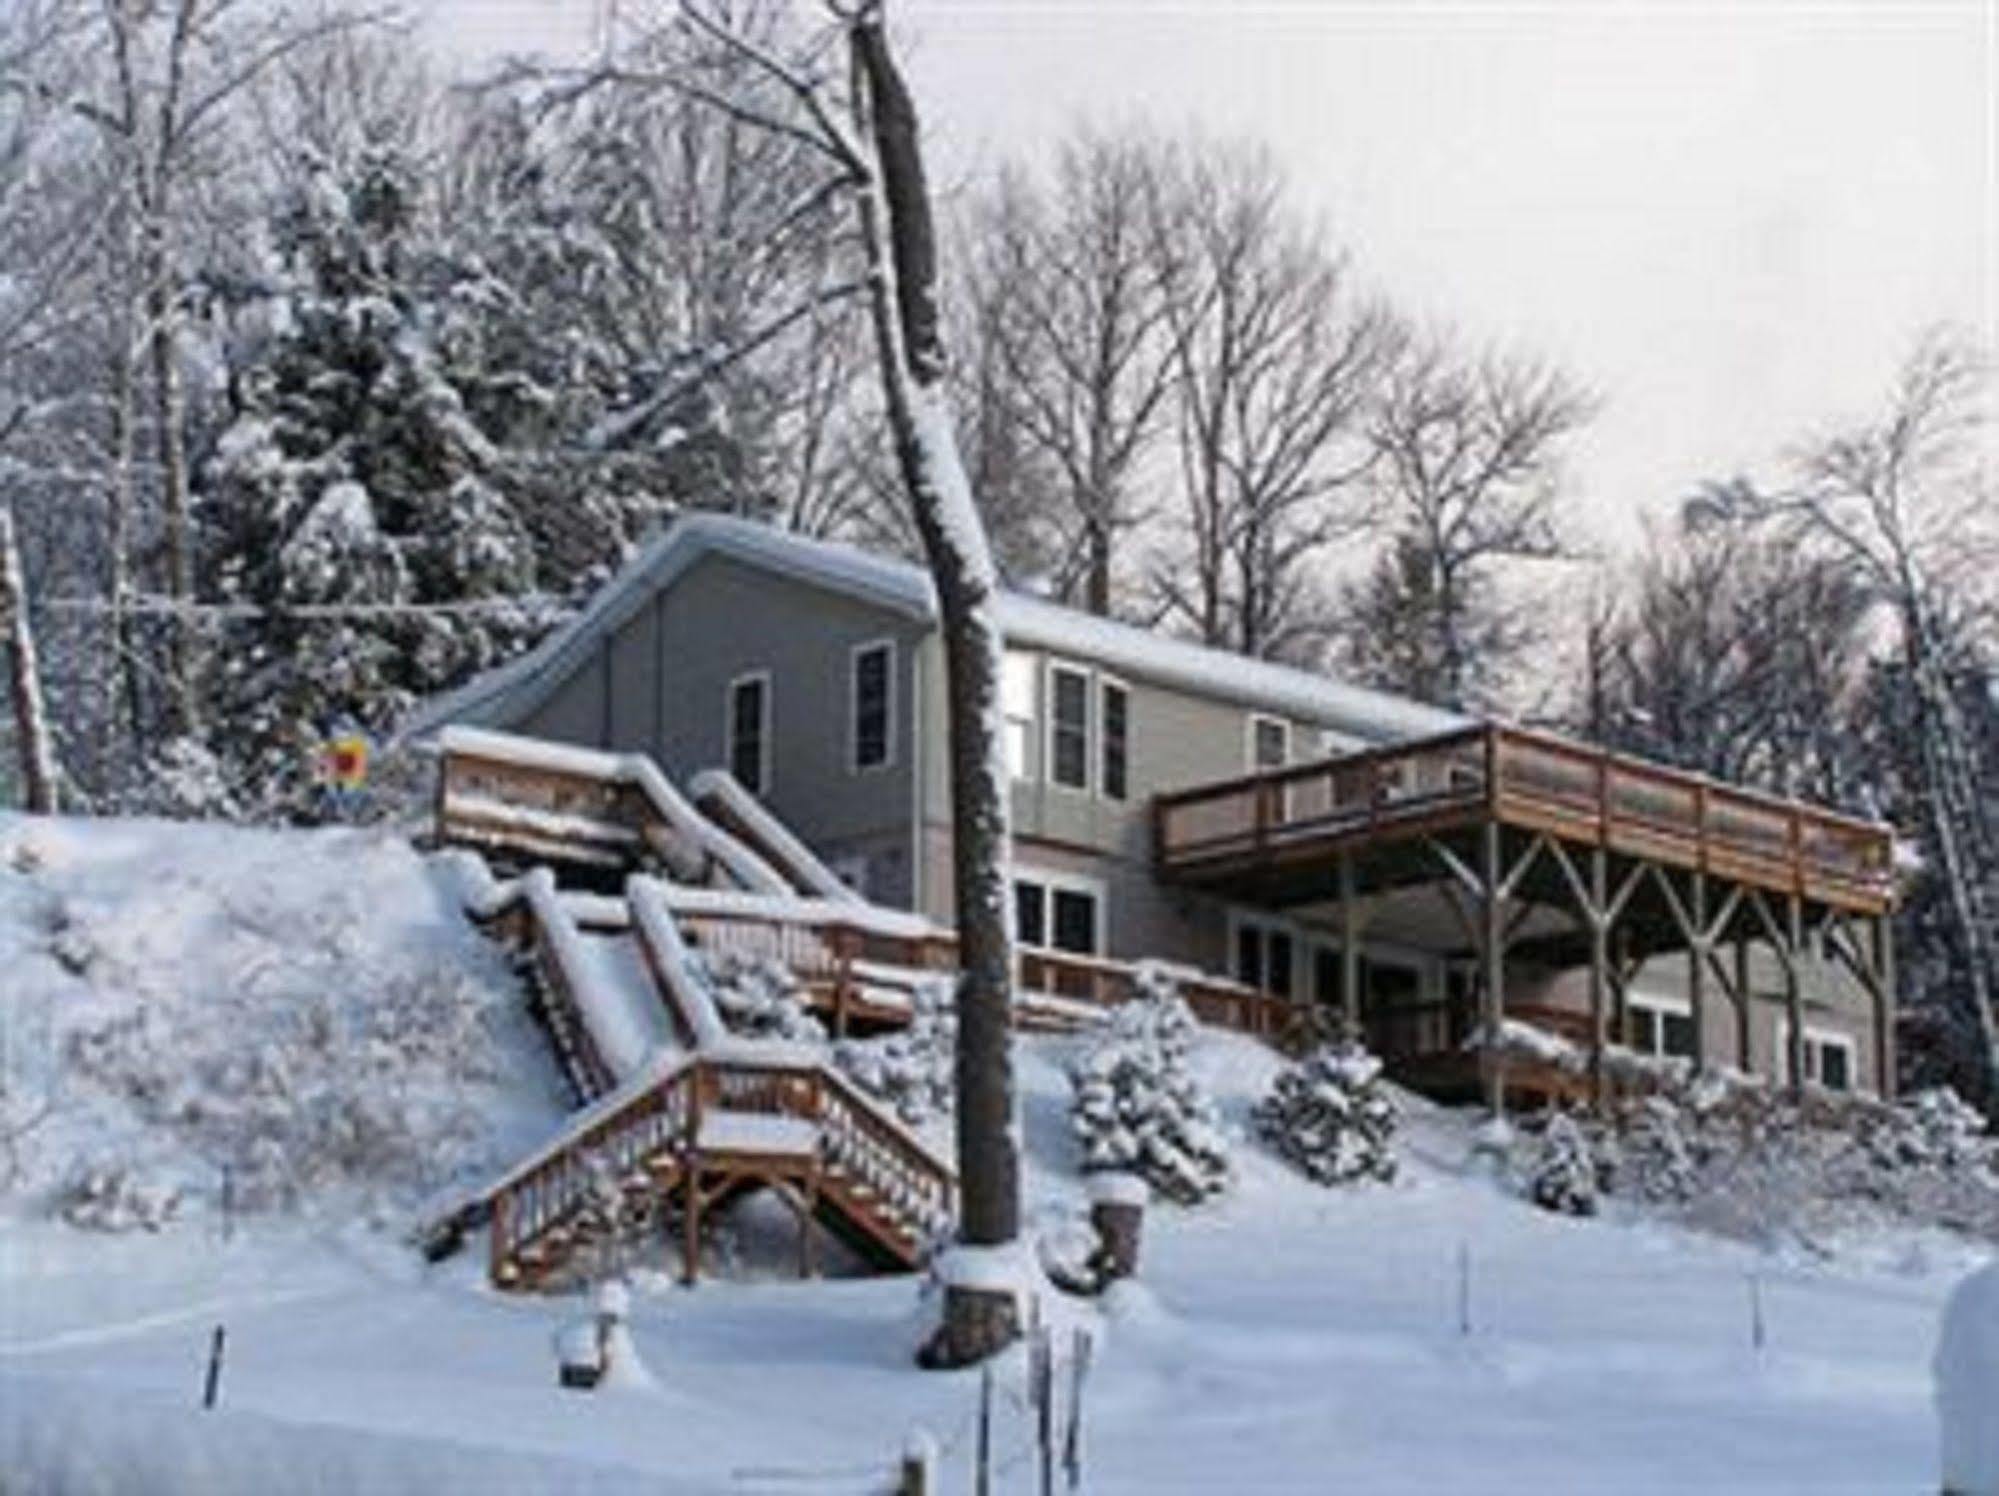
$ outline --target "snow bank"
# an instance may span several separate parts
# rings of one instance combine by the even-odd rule
[[[1943,1486],[1954,1496],[1999,1496],[1999,1261],[1967,1276],[1952,1293],[1944,1312],[1942,1329],[1933,1364],[1937,1408],[1941,1424]]]
[[[138,820],[32,820],[0,815],[0,952],[7,1042],[0,1052],[0,1129],[13,1143],[0,1163],[0,1202],[39,1212],[71,1201],[80,1222],[114,1230],[229,1207],[241,1212],[343,1202],[394,1213],[533,1139],[558,1115],[551,1065],[503,955],[468,922],[446,867],[428,862],[397,836],[380,830],[274,831]],[[147,1200],[176,1202],[171,1210],[124,1209]]]
[[[207,1496],[342,1496],[361,1491],[373,1496],[489,1496],[494,1491],[630,1492],[674,1489],[631,1468],[407,1434],[292,1421],[226,1406],[205,1412],[195,1407],[192,1382],[184,1399],[123,1386],[110,1398],[97,1382],[0,1376],[0,1464],[8,1496],[160,1496],[160,1492]]]

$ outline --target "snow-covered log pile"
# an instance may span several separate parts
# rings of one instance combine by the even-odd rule
[[[99,1229],[159,1228],[192,1213],[313,1206],[337,1197],[366,1211],[411,1205],[464,1170],[483,1169],[545,1127],[559,1112],[551,1074],[502,954],[465,921],[445,880],[399,839],[371,832],[259,832],[152,822],[27,821],[0,815],[0,952],[8,1042],[0,1075],[0,1201]]]
[[[687,957],[687,970],[693,980],[705,987],[729,1032],[749,1038],[764,1038],[811,1044],[824,1043],[825,1029],[809,1009],[796,975],[776,958],[738,953],[690,950]]]
[[[893,1108],[906,1123],[917,1125],[951,1110],[954,1098],[956,1018],[950,983],[943,979],[918,984],[913,991],[911,1021],[905,1030],[866,1039],[840,1041],[834,1049],[835,1063],[861,1087]]]
[[[1397,1168],[1393,1138],[1400,1116],[1381,1078],[1381,1061],[1356,1042],[1342,1041],[1324,1045],[1278,1075],[1272,1090],[1251,1113],[1257,1131],[1279,1154],[1317,1183],[1332,1185],[1371,1179],[1386,1182],[1394,1178]]]
[[[1228,1147],[1217,1110],[1192,1073],[1188,1059],[1199,1028],[1169,975],[1148,965],[1137,971],[1139,995],[1112,1011],[1106,1031],[1072,1067],[1072,1126],[1081,1146],[1084,1171],[1117,1170],[1142,1175],[1161,1196],[1185,1204],[1196,1203],[1223,1190],[1232,1176]]]

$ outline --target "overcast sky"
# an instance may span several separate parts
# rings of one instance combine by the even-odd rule
[[[1910,0],[1628,4],[1597,0],[1371,0],[901,0],[911,70],[942,181],[968,181],[1011,154],[1039,154],[1077,113],[1260,138],[1278,151],[1304,200],[1353,251],[1366,278],[1410,310],[1458,326],[1474,341],[1516,344],[1555,359],[1603,395],[1603,412],[1573,452],[1570,486],[1597,529],[1625,540],[1637,506],[1663,508],[1701,477],[1766,466],[1782,444],[1838,416],[1867,410],[1920,327],[1947,318],[1999,337],[1999,0]],[[433,0],[457,44],[474,53],[565,44],[584,35],[598,0]]]

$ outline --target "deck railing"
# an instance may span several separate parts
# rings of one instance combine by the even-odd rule
[[[1315,840],[1383,836],[1435,818],[1488,816],[1560,832],[1735,879],[1809,895],[1885,903],[1893,889],[1893,832],[1882,824],[1711,781],[1705,777],[1515,726],[1488,724],[1445,736],[1243,777],[1160,796],[1154,802],[1156,852],[1161,869],[1170,872],[1265,854]]]

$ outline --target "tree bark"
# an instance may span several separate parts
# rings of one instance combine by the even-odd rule
[[[11,506],[0,505],[0,620],[4,620],[12,663],[10,696],[14,716],[17,751],[23,771],[25,808],[32,813],[54,814],[58,808],[54,752],[50,740],[20,556],[16,540]]]
[[[1019,1186],[1010,1041],[1011,955],[1006,886],[1008,811],[998,719],[1002,643],[994,610],[998,578],[954,440],[943,397],[944,351],[939,321],[936,243],[913,101],[893,59],[878,11],[868,10],[851,23],[850,37],[876,168],[863,196],[864,231],[876,269],[872,298],[887,405],[900,473],[935,584],[946,660],[955,896],[961,970],[957,993],[957,1155],[961,1196],[960,1240],[973,1247],[1004,1247],[1019,1236]],[[1012,1294],[948,1286],[942,1325],[921,1356],[928,1365],[964,1365],[990,1355],[1018,1336],[1020,1328]]]

